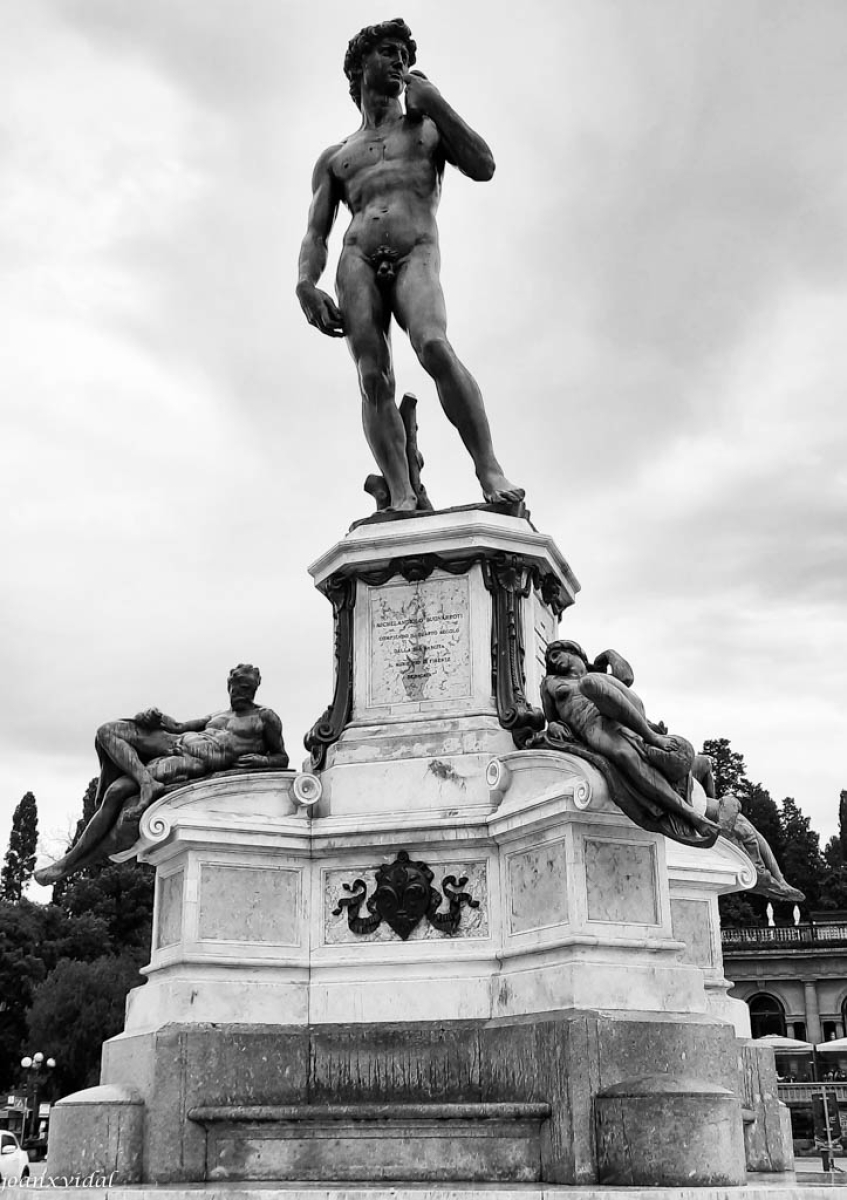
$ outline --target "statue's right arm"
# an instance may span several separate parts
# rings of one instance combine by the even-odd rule
[[[196,732],[203,731],[211,719],[211,714],[206,716],[184,722],[178,722],[171,718],[163,715],[162,720],[162,727],[168,732],[174,734],[180,734],[188,732]]]
[[[331,297],[316,286],[326,266],[328,255],[328,239],[334,223],[340,199],[339,185],[331,170],[331,160],[338,148],[333,146],[322,154],[315,167],[312,183],[312,200],[309,213],[306,233],[301,246],[299,261],[299,274],[296,294],[308,322],[328,336],[339,337],[344,336],[344,331],[342,314]]]

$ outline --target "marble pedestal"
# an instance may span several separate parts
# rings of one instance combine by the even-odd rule
[[[678,1157],[695,1163],[690,1183],[741,1183],[745,1174],[742,1121],[759,1122],[758,1161],[780,1170],[776,1124],[741,1085],[736,1023],[743,1035],[743,1011],[728,1000],[721,967],[717,895],[753,883],[751,864],[729,843],[695,854],[633,825],[610,801],[604,780],[586,761],[565,754],[525,748],[537,719],[543,652],[578,585],[555,546],[522,519],[470,511],[357,528],[312,568],[318,585],[334,604],[336,669],[332,703],[310,733],[307,771],[223,777],[192,784],[161,799],[142,818],[138,855],[157,867],[153,946],[146,984],[129,996],[125,1031],[104,1046],[102,1083],[132,1088],[145,1105],[141,1177],[152,1182],[285,1178],[596,1182],[626,1156],[633,1182],[651,1183],[650,1130],[626,1134],[625,1105],[642,1094],[658,1113],[675,1104]],[[59,1104],[54,1118],[49,1169],[58,1170],[82,1106]],[[387,869],[401,882],[387,908],[376,892]],[[706,1136],[722,1145],[720,1174],[697,1167],[711,1154]]]

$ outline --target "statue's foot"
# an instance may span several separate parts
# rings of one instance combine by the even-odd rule
[[[802,903],[806,898],[804,893],[798,889],[793,887],[784,881],[779,881],[772,877],[773,881],[770,894],[775,898],[782,901],[798,903]]]
[[[133,810],[137,809],[139,817],[165,790],[165,785],[148,775],[141,783],[139,791],[139,798],[136,804],[132,806]],[[131,811],[126,808],[125,812]]]
[[[403,497],[395,503],[390,504],[384,511],[390,512],[412,512],[417,511],[418,504],[416,495],[412,492],[408,497]]]
[[[490,503],[504,503],[517,504],[525,498],[525,490],[512,484],[503,474],[498,472],[491,475],[479,478],[482,488],[485,500]]]
[[[64,873],[62,868],[60,862],[56,862],[35,871],[33,876],[36,882],[41,886],[49,886],[56,883],[62,878]]]
[[[709,819],[698,814],[693,814],[690,820],[696,832],[703,836],[712,837],[722,832],[719,826]]]

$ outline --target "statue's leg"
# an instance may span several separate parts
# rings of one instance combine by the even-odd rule
[[[611,732],[598,722],[591,732],[589,743],[591,748],[609,760],[636,789],[659,804],[666,811],[679,815],[700,834],[710,836],[718,832],[718,827],[714,822],[699,814],[677,794],[671,785],[655,767],[640,756],[637,750],[619,731]]]
[[[207,761],[185,754],[180,755],[171,755],[154,760],[149,767],[152,780],[161,787],[193,778],[198,778],[218,770],[225,769],[230,763],[228,756],[221,756],[220,761]]]
[[[138,793],[138,787],[135,781],[127,777],[121,777],[113,782],[106,791],[101,804],[94,814],[78,840],[63,858],[34,873],[36,882],[45,887],[67,877],[86,866],[102,859],[112,852],[111,843],[115,841],[116,825],[126,800]]]
[[[711,799],[716,799],[716,791],[711,758],[703,754],[696,754],[692,766],[692,774],[702,786],[707,797]]]
[[[649,744],[657,744],[660,740],[648,724],[642,712],[630,698],[625,687],[612,677],[599,673],[589,673],[580,680],[579,691],[592,702],[604,717],[619,722],[640,736]]]
[[[146,736],[138,727],[134,721],[117,721],[104,724],[97,729],[96,742],[107,756],[125,775],[130,777],[138,786],[142,803],[146,806],[153,800],[155,791],[152,779],[138,752]]]
[[[395,383],[392,365],[389,331],[390,312],[376,283],[373,267],[357,253],[349,250],[342,253],[338,268],[337,281],[338,298],[343,314],[348,347],[356,365],[362,399],[363,425],[367,441],[389,488],[391,509],[397,511],[414,511],[418,500],[411,485],[405,445],[405,429],[395,401]]]
[[[412,346],[422,366],[433,379],[445,414],[458,431],[471,457],[486,500],[516,502],[523,498],[524,490],[512,484],[507,478],[495,455],[488,421],[479,387],[470,373],[457,357],[446,335],[446,311],[439,275],[438,248],[430,244],[416,247],[399,269],[394,294],[394,314],[399,324],[408,332]]]

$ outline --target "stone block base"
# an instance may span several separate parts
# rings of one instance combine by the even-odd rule
[[[681,1061],[700,1079],[731,1092],[738,1090],[737,1051],[732,1029],[708,1018],[567,1011],[514,1020],[320,1025],[308,1027],[179,1026],[113,1039],[104,1050],[104,1079],[144,1081],[148,1096],[143,1175],[146,1182],[204,1182],[217,1165],[239,1180],[301,1178],[308,1165],[310,1179],[352,1178],[362,1160],[366,1180],[379,1181],[398,1169],[399,1142],[406,1136],[413,1148],[422,1141],[403,1124],[399,1105],[547,1105],[551,1113],[538,1130],[540,1179],[547,1182],[594,1183],[598,1178],[593,1116],[594,1100],[618,1082],[654,1073],[673,1074]],[[474,1136],[485,1135],[485,1121],[473,1116],[450,1147],[440,1127],[430,1125],[427,1135],[442,1148],[408,1160],[417,1180],[440,1181],[441,1153],[453,1155],[451,1177],[490,1181],[527,1180],[533,1141],[511,1123],[503,1158],[494,1145],[472,1145]],[[307,1134],[302,1120],[296,1138],[266,1140],[213,1131],[196,1119],[206,1109],[246,1111],[255,1106],[312,1109],[314,1119]],[[340,1147],[317,1109],[345,1105],[351,1114]],[[352,1133],[355,1116],[366,1119],[372,1105],[394,1105],[394,1113],[377,1133],[365,1123]],[[677,1137],[696,1138],[703,1112],[692,1109],[688,1126],[677,1124]],[[740,1103],[736,1101],[738,1144],[742,1139]],[[699,1183],[696,1169],[686,1182]]]
[[[594,1106],[597,1146],[598,1182],[628,1186],[668,1186],[714,1185],[739,1186],[746,1181],[745,1159],[740,1100],[726,1089],[698,1080],[664,1075],[615,1084],[596,1097]]]
[[[535,1182],[541,1179],[541,1128],[550,1114],[549,1105],[465,1104],[390,1104],[386,1105],[327,1105],[199,1108],[189,1112],[189,1118],[207,1129],[207,1176],[210,1181],[231,1181],[296,1179],[306,1181],[323,1181],[330,1175],[338,1181],[489,1181]]]
[[[69,1095],[55,1104],[51,1111],[49,1146],[45,1175],[49,1178],[104,1177],[117,1184],[137,1183],[141,1180],[145,1111],[144,1100],[139,1093],[130,1088],[115,1086],[100,1086]]]
[[[740,1041],[741,1083],[740,1095],[743,1107],[752,1119],[745,1121],[744,1132],[748,1171],[765,1173],[786,1172],[795,1169],[789,1109],[779,1099],[773,1051],[752,1041]]]

